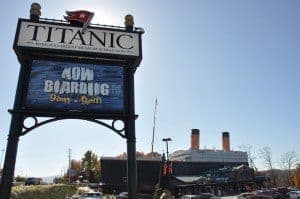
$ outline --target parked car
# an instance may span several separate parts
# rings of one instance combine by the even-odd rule
[[[70,199],[80,199],[80,195],[74,195],[69,198]]]
[[[80,196],[79,199],[101,199],[101,193],[99,192],[87,192],[89,193],[85,193]]]
[[[219,197],[211,193],[200,193],[199,195],[201,199],[221,199],[221,197]]]
[[[186,199],[221,199],[221,198],[214,195],[215,194],[207,193],[201,193],[197,195],[185,195],[181,198]]]
[[[271,196],[259,194],[254,194],[256,195],[247,196],[246,199],[273,199],[273,197]]]
[[[154,197],[151,195],[147,194],[143,194],[137,193],[137,199],[147,199],[151,198],[151,199]],[[122,192],[116,196],[116,199],[128,199],[128,192]]]
[[[128,197],[128,192],[122,192],[118,195],[117,196],[116,198],[119,199],[127,199]]]
[[[285,197],[284,195],[279,193],[276,189],[263,189],[265,190],[260,190],[256,191],[257,196],[258,195],[265,196],[269,196],[274,199],[284,199]]]
[[[256,194],[252,192],[244,192],[246,193],[242,193],[236,197],[239,199],[244,199],[248,197],[248,196],[252,196]]]
[[[40,185],[42,181],[42,179],[40,178],[29,177],[31,178],[27,178],[25,182],[25,185]]]
[[[291,191],[289,192],[288,193],[288,194],[290,198],[291,199],[300,199],[300,191]]]
[[[183,194],[182,199],[198,199],[201,198],[197,195],[184,195]]]
[[[278,187],[277,189],[277,193],[278,192],[281,194],[286,194],[291,191],[293,191],[289,188],[283,187]]]
[[[292,192],[292,189],[284,187],[279,187],[278,189],[277,187],[277,192],[280,193],[282,199],[289,199],[290,198],[288,194],[291,190]]]

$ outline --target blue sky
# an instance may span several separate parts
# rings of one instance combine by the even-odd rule
[[[39,1],[42,7],[42,17],[49,18],[62,19],[65,11],[83,9],[96,12],[92,23],[123,26],[124,16],[130,12],[134,17],[136,26],[145,28],[143,39],[143,60],[135,75],[136,113],[140,116],[136,121],[137,150],[147,153],[151,150],[151,143],[154,103],[157,96],[158,103],[155,150],[162,153],[165,146],[160,140],[165,137],[170,137],[174,140],[169,144],[170,151],[190,148],[190,128],[200,128],[200,148],[221,149],[221,131],[230,131],[231,148],[238,150],[241,145],[251,145],[255,153],[265,145],[271,148],[275,164],[281,155],[288,151],[295,151],[300,156],[300,118],[300,77],[300,1],[292,0],[259,0],[245,1],[231,0],[149,1],[132,0],[126,1],[79,0],[75,2],[70,0],[60,1],[55,0],[49,1]],[[16,174],[30,176],[43,176],[58,175],[68,167],[68,149],[72,148],[72,158],[80,159],[86,150],[91,150],[100,156],[113,156],[126,151],[126,141],[104,127],[84,121],[74,120],[67,120],[46,125],[35,130],[20,139],[16,168]],[[0,50],[2,70],[0,74],[1,94],[0,112],[1,116],[0,131],[0,149],[5,149],[11,118],[6,109],[12,109],[18,75],[19,65],[12,47],[18,18],[28,18],[31,1],[4,0],[0,9],[3,17],[0,39],[1,46]],[[263,168],[261,162],[257,161],[258,167]]]

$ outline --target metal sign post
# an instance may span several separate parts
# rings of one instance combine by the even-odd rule
[[[11,189],[14,178],[14,173],[18,146],[19,138],[23,128],[24,115],[20,112],[13,112],[12,115],[11,123],[9,132],[7,145],[5,158],[0,188],[0,198],[6,199],[10,198]],[[15,98],[14,106],[14,110],[20,110],[22,106],[25,88],[24,82],[26,82],[27,77],[27,73],[28,67],[24,66],[21,66],[20,70],[18,83]]]
[[[134,69],[128,69],[127,77],[128,81],[128,98],[127,96],[128,102],[128,108],[129,115],[134,116],[134,117],[129,117],[125,124],[125,133],[127,137],[127,170],[128,182],[127,180],[128,186],[128,198],[131,198],[136,199],[137,197],[136,193],[137,191],[137,172],[136,151],[136,147],[135,126],[135,119],[134,93]]]

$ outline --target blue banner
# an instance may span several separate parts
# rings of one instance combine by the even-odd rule
[[[26,107],[30,109],[53,111],[88,111],[100,113],[115,113],[124,111],[124,71],[123,67],[115,66],[77,63],[52,61],[38,60],[33,60],[28,90]]]

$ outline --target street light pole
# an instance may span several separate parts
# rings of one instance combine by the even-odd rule
[[[166,146],[167,152],[166,150],[167,156],[167,160],[169,160],[169,155],[168,146],[168,142],[173,140],[170,138],[163,138],[162,141],[166,142]]]

